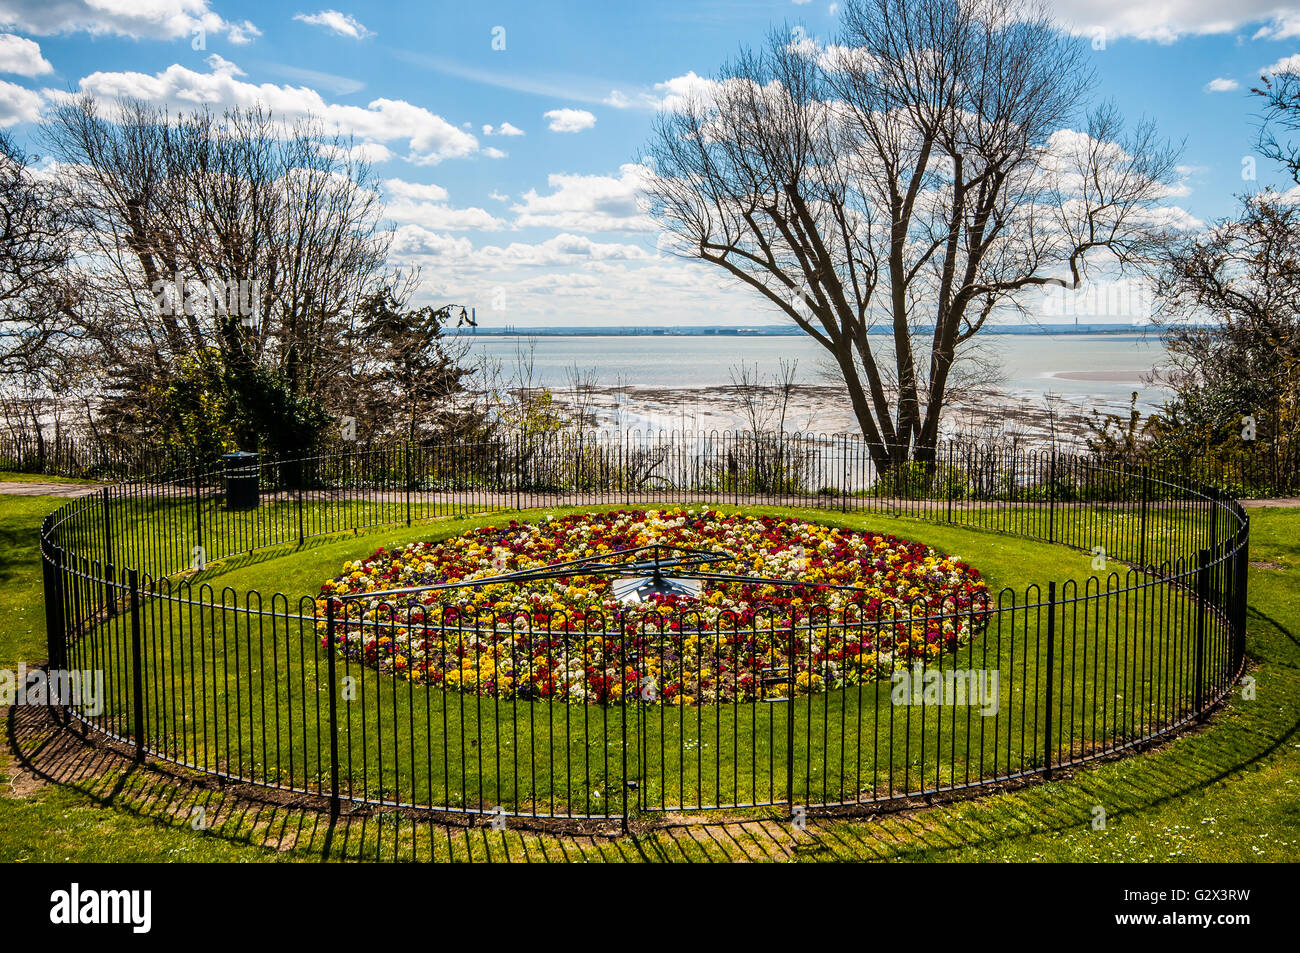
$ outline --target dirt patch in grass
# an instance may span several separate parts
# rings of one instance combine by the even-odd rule
[[[113,758],[102,755],[88,757],[86,747],[76,731],[59,723],[58,718],[51,710],[41,707],[18,706],[12,709],[0,709],[0,718],[9,729],[0,733],[0,764],[4,765],[5,784],[2,790],[5,795],[20,799],[30,798],[51,781],[72,783],[100,777],[115,766]],[[22,756],[11,747],[13,737],[21,737]],[[47,773],[41,766],[57,766],[57,778]],[[33,760],[35,754],[40,760]]]

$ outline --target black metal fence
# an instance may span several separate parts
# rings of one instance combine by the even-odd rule
[[[448,461],[445,447],[422,447],[410,455],[411,465],[431,476],[461,484],[500,481],[519,471],[538,484],[575,489],[574,479],[584,476],[599,486],[616,472],[619,487],[666,487],[682,477],[686,461],[717,470],[715,484],[751,485],[762,493],[765,486],[835,489],[843,478],[827,469],[824,449],[830,442],[841,441],[849,454],[866,452],[860,438],[742,433],[685,434],[667,431],[631,436],[594,431],[536,435],[525,439],[504,431],[466,451],[471,455],[461,461]],[[28,431],[0,434],[0,471],[107,480],[139,479],[188,468],[190,462],[161,449],[129,445],[117,439],[86,439],[63,432],[50,437]],[[1244,441],[1235,453],[1222,457],[1169,457],[1146,463],[1175,483],[1210,486],[1239,498],[1266,498],[1300,494],[1300,441],[1286,439],[1256,443]],[[337,466],[366,469],[360,460],[405,459],[401,451],[344,444],[314,452],[342,462]],[[1052,451],[1022,442],[1017,453],[1023,458]],[[802,457],[796,450],[811,438],[821,448],[811,457]],[[730,458],[710,456],[709,446],[720,447],[725,444],[734,450]],[[564,447],[568,453],[548,457],[547,450]],[[573,451],[575,447],[587,447],[593,460]],[[783,459],[782,450],[796,454]],[[702,474],[692,474],[691,484]]]
[[[776,805],[791,810],[864,807],[1039,775],[1147,743],[1198,719],[1230,690],[1243,667],[1249,520],[1240,504],[1207,486],[1094,458],[945,443],[933,464],[879,471],[861,442],[846,437],[708,434],[557,437],[502,446],[403,447],[258,463],[258,506],[231,510],[222,472],[193,469],[114,486],[69,502],[43,521],[41,533],[51,669],[104,673],[102,698],[64,698],[72,716],[139,752],[213,774],[351,803],[480,815],[621,821],[655,812]],[[302,544],[312,537],[480,513],[566,506],[653,507],[693,503],[812,507],[839,513],[877,513],[998,532],[1083,550],[1108,568],[1083,582],[1045,580],[968,605],[894,605],[784,624],[765,612],[705,624],[688,612],[658,620],[619,612],[562,625],[535,617],[482,615],[430,624],[416,600],[394,601],[365,616],[354,602],[220,589],[188,577],[214,560]],[[367,658],[367,646],[400,633],[410,657]],[[946,638],[958,628],[975,634],[963,641]]]
[[[75,478],[111,480],[141,477],[171,469],[177,463],[166,451],[124,444],[118,440],[82,438],[65,432],[59,432],[49,436],[32,428],[22,431],[0,434],[0,471]]]

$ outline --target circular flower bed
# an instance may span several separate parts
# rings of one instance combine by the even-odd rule
[[[888,676],[897,668],[954,650],[984,627],[988,589],[976,569],[921,544],[878,533],[834,528],[793,518],[675,509],[660,511],[621,510],[486,527],[436,543],[421,542],[345,564],[341,575],[322,586],[320,609],[331,596],[408,588],[432,583],[474,580],[657,543],[725,554],[728,558],[705,571],[806,582],[796,587],[762,583],[706,582],[698,597],[656,596],[652,602],[627,607],[614,598],[608,577],[582,574],[525,583],[493,583],[336,603],[335,648],[347,656],[417,682],[497,697],[617,703],[636,695],[646,702],[690,703],[747,701],[790,694],[789,659],[795,658],[794,692],[805,693],[849,686]]]

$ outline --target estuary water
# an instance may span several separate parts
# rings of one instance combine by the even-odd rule
[[[498,364],[505,377],[515,376],[521,363],[531,367],[531,383],[553,389],[562,402],[576,370],[605,393],[597,408],[602,422],[631,426],[692,429],[738,425],[731,371],[744,364],[769,381],[782,360],[797,361],[797,380],[802,386],[793,404],[792,427],[832,431],[856,428],[836,392],[840,390],[828,365],[824,349],[806,336],[686,335],[613,335],[474,336],[468,339],[471,354]],[[981,418],[1016,417],[1030,432],[1050,404],[1063,416],[1084,417],[1091,411],[1118,412],[1126,409],[1132,392],[1138,392],[1138,407],[1148,412],[1163,403],[1165,390],[1147,381],[1153,369],[1165,362],[1166,352],[1158,337],[1135,332],[1102,334],[988,334],[980,336],[977,353],[983,379],[973,392],[954,396],[954,412],[975,407]],[[878,353],[888,360],[892,346],[889,337],[873,337]]]

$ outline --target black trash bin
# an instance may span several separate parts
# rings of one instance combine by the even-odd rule
[[[225,506],[227,510],[239,510],[258,508],[260,497],[258,454],[240,451],[221,456],[225,481]]]

